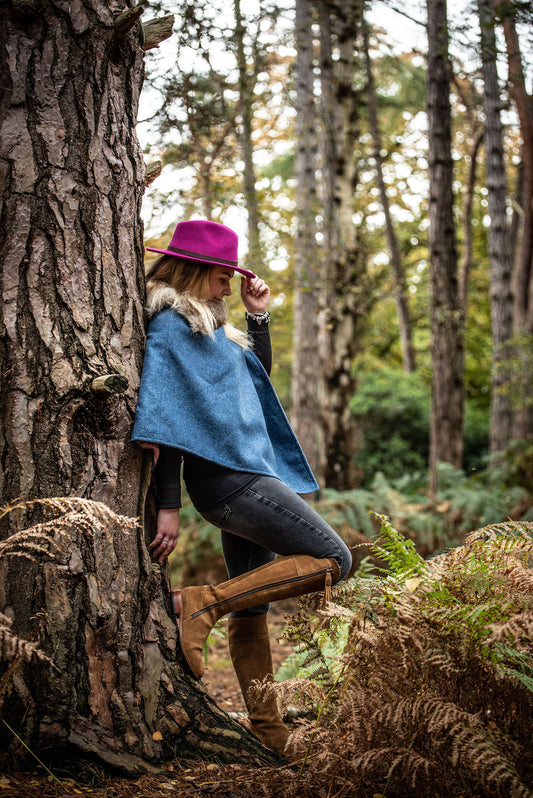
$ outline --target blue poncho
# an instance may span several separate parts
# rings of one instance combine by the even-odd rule
[[[256,356],[228,339],[222,327],[215,331],[214,338],[200,333],[193,333],[187,321],[173,309],[167,308],[154,316],[150,322],[132,440],[168,445],[236,470],[278,477],[297,493],[312,493],[318,486],[264,369]]]

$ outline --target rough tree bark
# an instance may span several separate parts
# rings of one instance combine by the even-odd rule
[[[317,322],[321,281],[321,266],[316,237],[316,220],[318,204],[316,172],[318,144],[318,112],[314,89],[314,38],[312,34],[314,19],[313,3],[308,0],[296,0],[296,11],[296,213],[298,228],[295,256],[294,331],[294,341],[291,394],[292,398],[291,423],[320,485],[324,483],[321,469],[324,461],[322,442],[317,375],[321,372],[318,346],[318,326]]]
[[[81,0],[75,3],[13,0],[0,6],[0,260],[1,264],[0,357],[2,384],[0,415],[0,501],[65,496],[95,500],[128,517],[137,515],[142,459],[128,442],[144,346],[141,200],[145,172],[134,130],[143,70],[140,23],[123,0]],[[21,537],[22,548],[42,539],[43,547],[31,550],[31,560],[13,556],[0,559],[0,606],[2,623],[12,622],[11,633],[37,641],[51,660],[7,658],[2,645],[1,684],[2,716],[35,751],[44,746],[55,754],[68,742],[131,772],[145,770],[180,751],[204,749],[226,757],[264,750],[247,733],[214,706],[201,687],[187,677],[176,657],[176,632],[166,573],[150,561],[141,530],[118,521],[101,505],[66,503],[66,521],[52,521]],[[33,517],[42,520],[46,503],[2,516],[4,537]],[[1,747],[13,750],[19,745],[2,724]],[[94,378],[116,375],[93,386]]]
[[[438,462],[447,462],[458,468],[462,466],[463,444],[464,381],[464,319],[458,280],[457,256],[453,210],[453,165],[451,153],[451,114],[449,94],[450,80],[446,7],[446,0],[428,0],[428,57],[427,102],[429,149],[429,181],[430,185],[429,212],[431,349],[433,366],[430,435],[430,489],[434,492],[438,488],[437,468]]]
[[[478,9],[481,33],[481,53],[484,88],[483,93],[483,104],[485,115],[485,164],[490,220],[489,236],[491,317],[493,346],[490,423],[490,442],[492,455],[504,452],[511,439],[512,423],[512,408],[508,389],[510,359],[512,355],[511,341],[513,322],[512,271],[512,254],[506,210],[507,189],[501,118],[501,101],[496,62],[496,42],[494,28],[494,0],[478,0]]]
[[[321,38],[321,94],[324,131],[323,142],[325,261],[320,325],[323,393],[322,397],[325,456],[324,474],[326,486],[341,490],[356,487],[358,476],[354,461],[357,444],[357,428],[349,404],[357,386],[352,364],[357,348],[357,323],[365,314],[363,256],[358,245],[353,216],[353,199],[355,176],[354,152],[358,125],[358,97],[354,88],[355,42],[360,30],[363,8],[358,0],[345,3],[322,2],[318,3]]]

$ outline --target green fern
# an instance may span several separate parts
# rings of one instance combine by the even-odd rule
[[[403,535],[394,528],[386,516],[375,513],[375,517],[381,521],[380,535],[378,541],[370,545],[372,552],[386,562],[394,575],[400,577],[422,573],[426,568],[425,561],[417,551],[414,542]]]

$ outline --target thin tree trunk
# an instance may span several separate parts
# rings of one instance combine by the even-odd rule
[[[405,372],[409,373],[415,371],[415,355],[412,338],[412,329],[410,321],[408,295],[403,267],[397,238],[390,210],[390,206],[383,174],[382,142],[378,119],[375,86],[369,50],[368,26],[364,22],[364,46],[367,82],[367,96],[369,120],[373,143],[373,153],[376,166],[376,176],[385,222],[386,235],[390,256],[399,329],[403,367]]]
[[[256,188],[256,181],[253,154],[252,134],[253,130],[253,111],[252,107],[255,78],[250,76],[246,60],[244,44],[244,35],[245,31],[242,17],[240,0],[234,0],[235,30],[239,79],[240,106],[242,121],[242,129],[240,137],[244,169],[243,181],[245,198],[248,217],[248,249],[247,262],[250,269],[261,271],[261,252],[259,230],[259,209]]]
[[[460,81],[452,74],[453,85],[466,109],[470,130],[471,143],[466,184],[463,194],[462,237],[463,246],[459,274],[460,298],[466,323],[468,307],[468,295],[473,252],[472,208],[477,175],[478,155],[483,139],[483,130],[479,130],[479,122],[474,108],[472,108]]]
[[[357,97],[353,87],[355,42],[361,24],[362,8],[358,0],[351,0],[347,4],[339,5],[320,3],[322,101],[324,133],[323,168],[324,175],[325,280],[321,317],[323,396],[323,418],[325,442],[325,481],[327,486],[340,490],[352,489],[357,483],[358,476],[354,461],[357,444],[357,429],[349,404],[356,388],[356,381],[352,366],[357,347],[356,325],[364,314],[363,295],[360,284],[364,269],[353,222],[353,197],[355,178],[354,150],[357,137]],[[333,46],[337,57],[333,60]]]
[[[324,484],[321,469],[323,460],[318,388],[318,376],[320,372],[320,360],[318,346],[318,307],[321,280],[320,255],[316,242],[317,184],[316,177],[318,144],[317,139],[318,113],[314,90],[314,42],[312,31],[314,19],[313,6],[311,0],[296,0],[296,213],[298,228],[295,256],[294,345],[292,373],[292,403],[291,422],[312,469],[320,484]]]
[[[467,181],[464,193],[462,222],[463,240],[462,257],[459,272],[459,285],[460,299],[465,319],[468,311],[468,293],[473,252],[472,210],[474,191],[476,183],[477,160],[478,154],[483,138],[483,130],[475,133],[470,152],[470,156]]]
[[[523,177],[520,200],[522,213],[521,233],[517,259],[514,269],[514,302],[515,334],[522,331],[533,332],[533,105],[532,98],[527,93],[519,42],[515,22],[515,10],[510,6],[503,11],[503,26],[507,49],[510,89],[517,108],[523,145],[522,150]],[[498,5],[498,11],[502,11],[502,6]]]
[[[531,382],[533,378],[531,367],[531,349],[533,342],[533,100],[527,91],[515,19],[516,9],[499,4],[496,10],[501,12],[507,51],[510,90],[518,112],[522,142],[522,161],[521,178],[518,184],[517,198],[520,205],[520,220],[518,240],[513,272],[513,289],[514,305],[513,322],[516,353],[520,374],[515,382],[517,389],[516,407],[513,415],[512,438],[516,440],[533,439],[533,409],[531,405]]]
[[[484,89],[483,101],[486,121],[484,138],[485,144],[485,164],[490,218],[489,245],[491,284],[491,312],[493,347],[493,358],[491,408],[491,453],[495,454],[503,452],[510,442],[512,426],[512,409],[508,391],[510,360],[512,353],[510,343],[513,322],[512,269],[512,259],[506,208],[507,192],[502,129],[500,114],[501,103],[496,64],[496,45],[494,29],[494,0],[477,0],[481,31],[481,48]]]
[[[447,462],[458,468],[462,465],[463,443],[464,381],[464,320],[459,291],[455,231],[453,212],[453,164],[451,154],[451,113],[449,96],[450,78],[446,8],[445,0],[428,0],[428,58],[427,103],[429,143],[429,173],[430,189],[429,210],[430,228],[429,233],[430,259],[432,360],[433,364],[430,436],[430,490],[435,491],[438,486],[438,462]]]

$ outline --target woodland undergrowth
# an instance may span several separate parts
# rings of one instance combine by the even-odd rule
[[[533,579],[532,568],[533,524],[513,522],[496,524],[469,535],[464,545],[425,561],[410,540],[400,535],[383,516],[380,537],[372,546],[372,553],[388,566],[377,570],[368,558],[353,578],[337,589],[328,611],[314,611],[306,605],[288,625],[286,634],[299,643],[299,651],[284,667],[278,678],[293,677],[275,687],[281,699],[311,703],[319,717],[315,724],[303,724],[291,739],[294,746],[310,739],[307,762],[292,786],[284,784],[284,794],[298,796],[320,786],[324,795],[356,796],[360,798],[422,796],[454,798],[461,796],[529,796],[533,794]]]
[[[258,686],[258,690],[275,689],[281,705],[298,702],[307,709],[290,740],[294,750],[307,750],[304,761],[296,768],[257,769],[246,767],[237,770],[213,764],[189,776],[185,763],[175,762],[174,795],[186,795],[188,783],[195,795],[244,796],[256,791],[264,796],[370,798],[394,798],[533,797],[533,523],[512,521],[494,524],[469,535],[462,545],[425,560],[412,540],[397,531],[384,515],[373,519],[381,531],[354,576],[334,589],[333,602],[320,611],[313,596],[303,600],[299,611],[288,623],[286,635],[298,643],[297,652],[282,666],[277,684]],[[44,501],[50,518],[0,543],[0,557],[60,558],[73,525],[83,525],[89,533],[114,521],[127,532],[135,527],[135,520],[119,518],[102,505],[73,499]],[[0,657],[7,666],[0,683],[0,699],[7,687],[11,663],[41,655],[36,645],[12,635],[10,618],[0,616]],[[130,782],[127,795],[139,794]]]

